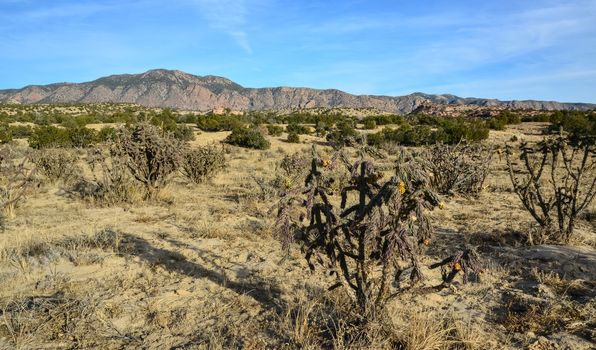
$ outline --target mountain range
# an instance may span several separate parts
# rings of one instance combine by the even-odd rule
[[[215,76],[198,76],[175,70],[155,69],[139,74],[110,75],[90,82],[78,83],[60,83],[45,85],[32,85],[19,89],[0,90],[0,103],[32,104],[37,103],[97,103],[101,102],[134,103],[150,107],[168,107],[186,110],[205,111],[221,108],[227,108],[238,111],[261,110],[301,109],[318,107],[329,108],[374,108],[382,111],[400,114],[406,114],[429,105],[442,106],[471,106],[516,109],[551,110],[581,110],[596,109],[596,104],[527,100],[521,101],[502,101],[494,99],[472,98],[464,98],[447,94],[436,95],[417,93],[404,96],[395,96],[354,95],[335,89],[318,89],[285,87],[263,88],[246,88],[226,78]]]

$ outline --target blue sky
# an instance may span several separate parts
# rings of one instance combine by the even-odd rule
[[[596,0],[544,1],[521,0],[483,1],[369,1],[193,0],[105,0],[101,1],[73,0],[0,0],[0,89],[56,82],[83,82],[110,74],[138,73],[155,68],[179,69],[197,75],[222,75],[246,87],[301,86],[320,88],[335,88],[358,94],[403,95],[417,91],[503,99],[536,99],[596,103]]]

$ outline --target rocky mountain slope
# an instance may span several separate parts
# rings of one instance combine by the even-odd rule
[[[18,103],[22,104],[43,103],[95,103],[99,102],[136,103],[150,107],[169,107],[190,110],[204,111],[222,107],[234,110],[263,110],[296,109],[319,107],[332,108],[336,107],[351,108],[375,108],[382,111],[405,114],[429,105],[455,105],[520,109],[557,110],[582,110],[596,108],[596,104],[547,102],[543,101],[501,101],[493,99],[463,98],[452,95],[433,95],[418,93],[397,97],[365,95],[354,95],[335,89],[324,90],[305,88],[277,87],[273,88],[245,88],[223,77],[211,76],[196,76],[181,71],[157,69],[140,74],[114,75],[83,83],[62,83],[39,86],[28,86],[21,89],[0,90],[0,103]]]

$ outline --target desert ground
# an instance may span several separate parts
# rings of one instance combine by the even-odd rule
[[[595,202],[578,224],[576,238],[568,245],[525,245],[522,238],[535,224],[512,190],[504,159],[495,154],[485,188],[478,196],[443,196],[444,208],[430,213],[437,238],[420,258],[425,278],[420,284],[399,294],[388,306],[389,319],[357,330],[349,321],[355,311],[340,288],[327,292],[332,280],[322,269],[310,270],[298,246],[292,246],[288,257],[283,252],[274,230],[276,195],[268,186],[283,155],[310,151],[313,143],[323,153],[331,150],[316,136],[304,136],[300,143],[286,143],[286,135],[269,137],[270,150],[251,150],[228,146],[228,168],[206,183],[192,184],[177,173],[154,201],[104,207],[72,198],[66,184],[39,182],[0,233],[0,348],[35,349],[379,349],[593,349],[596,345],[596,229],[594,225]],[[440,270],[427,267],[466,245],[474,246],[480,255],[484,271],[464,285],[459,277],[450,287],[437,291],[426,288],[442,284]],[[502,146],[513,137],[533,142],[540,140],[541,123],[524,123],[491,133],[486,143]],[[193,147],[223,141],[229,132],[201,132],[192,143]],[[394,153],[380,162],[390,169]],[[80,151],[81,163],[86,154]]]

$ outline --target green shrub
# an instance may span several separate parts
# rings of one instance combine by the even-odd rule
[[[180,123],[173,131],[173,137],[181,141],[192,141],[196,138],[195,137],[193,130],[189,127],[185,125],[181,124]]]
[[[310,127],[304,125],[294,124],[290,124],[286,126],[286,132],[290,133],[301,134],[309,134],[312,132],[311,131]]]
[[[441,123],[441,127],[443,134],[436,140],[449,144],[455,144],[464,141],[471,142],[480,141],[488,138],[489,134],[489,130],[485,123],[479,120],[467,120],[463,118],[458,118],[454,119],[446,119]]]
[[[30,137],[33,132],[33,130],[31,126],[25,125],[13,125],[11,126],[10,127],[10,132],[13,138],[18,139],[24,139]]]
[[[216,115],[206,115],[199,118],[197,122],[197,127],[202,130],[207,132],[224,131],[230,131],[237,128],[243,127],[244,123],[239,119],[242,117],[236,116],[224,115],[220,116]]]
[[[193,182],[198,184],[210,179],[226,167],[225,150],[212,144],[211,146],[200,147],[188,150],[183,154],[183,158],[181,168],[183,175]]]
[[[519,114],[509,111],[501,111],[498,115],[489,119],[486,123],[488,128],[495,130],[505,130],[506,125],[515,124],[519,124],[522,120]]]
[[[267,125],[267,130],[269,135],[272,136],[281,136],[284,130],[283,127],[282,127],[278,125]]]
[[[372,130],[376,128],[377,126],[376,121],[372,119],[366,119],[363,121],[363,125],[364,129],[368,130]]]
[[[287,138],[287,142],[292,143],[300,143],[300,137],[298,133],[292,132],[290,133],[289,133]]]
[[[45,148],[58,147],[71,147],[72,143],[67,129],[50,126],[41,126],[33,129],[33,133],[29,136],[28,141],[30,147],[37,149]]]
[[[104,127],[98,132],[97,133],[96,138],[98,142],[108,142],[113,141],[116,135],[116,129],[112,127]]]
[[[391,124],[400,125],[404,123],[405,121],[403,117],[399,115],[389,114],[385,115],[383,115],[369,116],[365,117],[362,121],[366,126],[367,121],[371,121],[375,123],[375,125],[387,125]]]
[[[0,143],[7,143],[13,140],[13,136],[10,129],[10,128],[7,124],[3,124],[1,125],[0,126]]]
[[[345,119],[337,123],[335,128],[326,136],[327,141],[333,145],[337,147],[347,146],[354,145],[357,141],[359,135],[355,128],[355,124],[353,120]]]
[[[254,128],[235,128],[232,132],[225,140],[226,143],[233,145],[247,148],[260,149],[267,149],[270,147],[270,143],[262,134],[258,129]]]
[[[73,147],[82,148],[90,146],[96,142],[96,134],[95,130],[87,128],[83,126],[83,127],[70,128],[66,129],[67,136],[70,140],[70,145]]]

